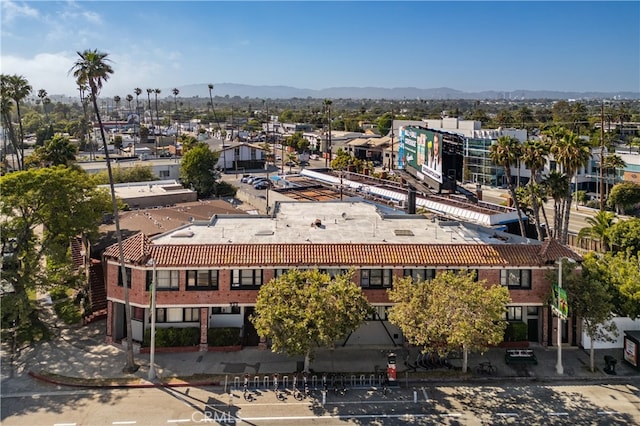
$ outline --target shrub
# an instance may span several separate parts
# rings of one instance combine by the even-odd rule
[[[68,288],[63,286],[56,286],[49,291],[52,301],[55,301],[67,298],[68,296]]]
[[[156,328],[156,334],[155,345],[158,347],[169,347],[192,346],[198,345],[200,341],[200,333],[199,328],[192,327],[184,328],[179,328],[172,327],[168,328]],[[143,347],[150,347],[150,329],[146,329],[144,334]]]
[[[228,327],[221,328],[208,328],[208,346],[234,346],[240,344],[240,328]]]
[[[523,341],[527,340],[528,328],[526,323],[520,322],[510,322],[507,326],[505,333],[505,341]]]

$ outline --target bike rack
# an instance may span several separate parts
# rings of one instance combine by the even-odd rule
[[[235,376],[233,380],[233,386],[236,390],[240,388],[240,378],[239,376]]]
[[[372,373],[369,377],[369,386],[373,387],[374,385],[375,387],[375,375],[373,374]]]
[[[312,386],[314,390],[317,390],[318,388],[318,379],[317,375],[312,375],[311,378],[311,388]]]
[[[362,387],[366,387],[366,376],[363,374],[361,374],[360,377],[360,386]]]
[[[289,378],[287,375],[283,375],[281,379],[281,383],[282,389],[287,389],[288,387]]]
[[[260,385],[260,379],[258,375],[254,376],[254,387],[256,390],[259,389]]]
[[[268,390],[270,387],[270,380],[269,376],[264,376],[263,381],[263,385],[265,390],[266,389]]]

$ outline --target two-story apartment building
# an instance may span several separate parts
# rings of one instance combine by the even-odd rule
[[[383,210],[368,202],[351,200],[323,202],[278,202],[270,215],[216,215],[206,221],[195,221],[152,238],[140,234],[123,241],[133,322],[133,340],[142,341],[144,330],[150,327],[150,285],[155,277],[157,284],[156,310],[158,327],[200,327],[200,349],[207,350],[207,328],[232,326],[242,327],[245,337],[255,333],[248,318],[253,313],[257,294],[263,284],[293,268],[317,268],[332,275],[353,269],[353,284],[361,287],[377,313],[341,344],[403,344],[402,332],[387,321],[387,309],[391,304],[386,293],[396,277],[409,276],[427,280],[444,270],[474,270],[479,280],[508,287],[511,295],[506,320],[527,323],[529,341],[545,344],[555,343],[555,320],[548,307],[551,282],[548,276],[557,268],[556,261],[563,257],[580,258],[577,254],[552,240],[542,243],[477,225]],[[113,344],[125,337],[124,291],[119,266],[117,246],[112,246],[104,252],[108,305],[107,340]],[[574,342],[573,324],[570,320],[565,333],[568,342]]]

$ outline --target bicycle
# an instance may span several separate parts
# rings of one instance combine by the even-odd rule
[[[497,368],[490,363],[492,362],[481,362],[476,368],[476,373],[479,374],[487,374],[492,375],[496,373],[497,372]]]
[[[278,400],[283,401],[285,398],[282,392],[280,392],[279,387],[278,380],[279,376],[278,372],[273,375],[274,391],[275,395]]]
[[[249,390],[249,375],[245,374],[244,378],[243,387],[243,396],[244,400],[250,402],[254,400],[252,393]]]

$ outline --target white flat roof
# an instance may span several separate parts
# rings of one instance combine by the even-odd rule
[[[372,204],[365,202],[342,201],[308,202],[284,201],[276,204],[273,216],[259,215],[254,216],[216,215],[208,222],[194,222],[153,238],[154,244],[242,244],[250,243],[254,244],[301,243],[308,242],[316,244],[335,243],[365,243],[444,244],[498,244],[539,243],[535,240],[529,240],[510,234],[473,224],[454,221],[436,221],[421,215],[384,215]]]

